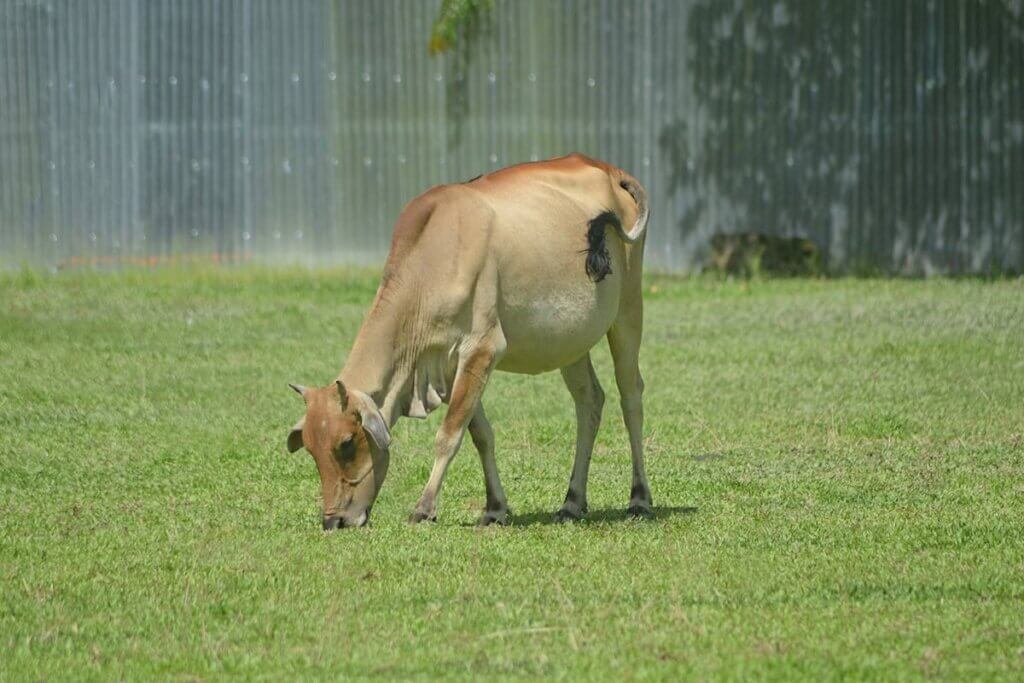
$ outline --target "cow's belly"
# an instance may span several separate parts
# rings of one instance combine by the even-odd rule
[[[524,285],[511,296],[503,296],[499,308],[499,315],[506,342],[505,354],[496,367],[504,371],[533,374],[562,368],[578,360],[603,338],[617,316],[620,288],[617,275],[613,274],[597,286],[588,280],[560,286],[535,282]]]

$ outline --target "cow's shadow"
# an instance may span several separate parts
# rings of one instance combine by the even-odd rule
[[[648,520],[633,518],[624,507],[620,509],[609,509],[591,510],[580,520],[570,523],[577,524],[621,522],[635,521],[640,524]],[[520,514],[512,511],[508,519],[508,525],[512,527],[521,527],[541,525],[554,525],[566,523],[555,520],[555,510],[545,510]],[[653,511],[655,521],[663,520],[678,516],[695,514],[698,510],[695,506],[656,506]]]

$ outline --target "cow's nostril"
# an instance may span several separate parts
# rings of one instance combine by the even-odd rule
[[[340,516],[331,516],[323,519],[323,531],[331,531],[343,526],[342,519]]]

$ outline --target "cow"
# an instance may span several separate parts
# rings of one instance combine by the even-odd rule
[[[574,521],[586,514],[588,469],[605,398],[591,362],[590,351],[603,337],[608,337],[633,462],[628,514],[652,517],[652,499],[644,467],[642,433],[642,378],[637,364],[642,332],[642,259],[649,214],[647,193],[635,178],[619,168],[579,154],[511,166],[465,182],[434,187],[409,202],[398,217],[379,288],[337,380],[323,387],[290,386],[304,398],[307,413],[287,435],[288,451],[304,448],[313,456],[321,478],[323,530],[365,526],[388,469],[392,426],[400,416],[422,418],[443,403],[449,406],[435,438],[433,469],[409,522],[435,521],[442,482],[467,428],[482,462],[487,497],[480,525],[507,523],[508,507],[495,460],[495,439],[481,399],[493,370],[532,374],[559,370],[575,404],[577,422],[575,456],[567,493],[555,520]]]

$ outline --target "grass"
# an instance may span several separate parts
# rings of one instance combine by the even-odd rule
[[[392,467],[368,529],[324,534],[319,530],[318,479],[308,454],[286,455],[284,437],[303,407],[285,382],[324,383],[335,377],[375,288],[374,273],[247,270],[0,275],[0,679],[282,678],[609,679],[750,678],[1021,679],[1024,667],[1024,282],[839,280],[738,283],[653,278],[648,282],[645,348],[648,471],[658,512],[652,523],[623,519],[629,488],[628,450],[605,344],[596,351],[595,364],[609,398],[591,472],[591,521],[563,527],[549,523],[568,482],[574,435],[572,404],[557,375],[496,375],[486,394],[514,524],[504,529],[472,529],[483,500],[482,473],[469,441],[449,471],[437,525],[405,525],[431,465],[431,444],[441,410],[425,423],[403,419],[395,428]]]

